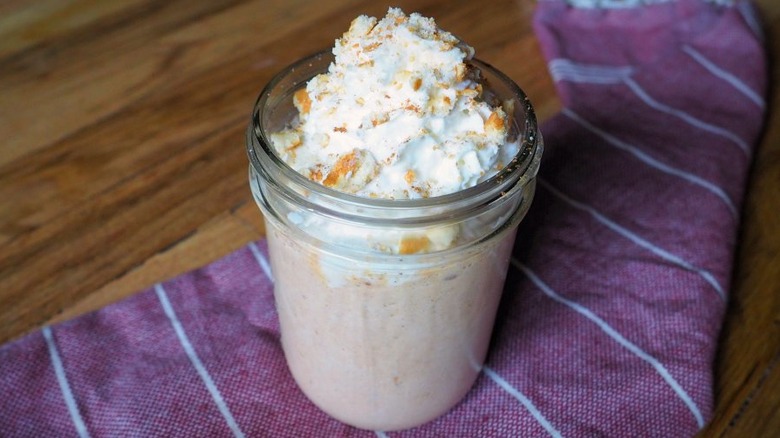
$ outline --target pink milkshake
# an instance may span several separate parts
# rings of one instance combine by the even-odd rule
[[[301,389],[321,410],[346,423],[363,429],[398,430],[424,424],[449,410],[464,397],[482,369],[517,227],[532,201],[542,145],[531,105],[520,89],[500,72],[473,58],[473,50],[450,34],[437,28],[433,20],[391,8],[382,20],[359,16],[329,54],[319,54],[295,64],[273,79],[259,97],[247,135],[251,188],[266,221],[283,347],[290,371]]]

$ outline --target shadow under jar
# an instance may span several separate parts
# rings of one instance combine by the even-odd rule
[[[265,220],[274,284],[274,294],[281,327],[281,341],[288,366],[300,389],[322,410],[341,421],[359,428],[389,431],[414,427],[435,419],[456,405],[471,388],[484,362],[519,222],[523,219],[534,196],[536,175],[543,147],[532,106],[520,88],[500,72],[478,60],[468,61],[482,72],[484,91],[503,103],[508,116],[509,141],[520,141],[517,156],[501,172],[473,187],[451,194],[415,200],[373,199],[342,193],[309,180],[281,161],[269,139],[271,134],[287,128],[297,115],[292,95],[313,77],[326,71],[333,58],[330,53],[320,53],[295,63],[276,76],[261,93],[255,105],[247,135],[250,187]],[[385,242],[438,234],[454,232],[454,243],[442,251],[401,255],[387,250]]]

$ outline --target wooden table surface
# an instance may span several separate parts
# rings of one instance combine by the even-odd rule
[[[293,60],[330,45],[359,13],[382,16],[389,5],[365,0],[165,1],[135,0],[114,1],[6,0],[0,2],[0,289],[0,344],[48,323],[54,323],[97,309],[156,283],[208,263],[263,236],[262,219],[249,193],[243,132],[256,95],[273,74]],[[701,436],[780,436],[780,108],[780,88],[772,86],[766,132],[759,148],[748,188],[733,290],[717,359],[715,416]],[[401,0],[393,4],[429,16],[476,47],[480,56],[508,74],[526,89],[543,121],[561,109],[529,23],[534,4],[529,0],[480,2],[429,0]],[[771,81],[780,83],[780,4],[777,0],[757,0],[766,26]]]

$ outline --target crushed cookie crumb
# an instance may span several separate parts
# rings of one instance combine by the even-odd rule
[[[344,177],[357,168],[358,163],[354,151],[351,152],[340,157],[336,162],[326,178],[323,182],[324,186],[331,187],[335,186],[339,179]]]
[[[295,92],[293,97],[296,108],[303,114],[308,114],[310,110],[311,106],[311,100],[307,91],[304,87]]]
[[[373,43],[363,47],[364,52],[370,52],[375,50],[382,45],[381,44],[380,42],[376,42],[374,43]]]
[[[496,111],[492,111],[488,119],[485,123],[485,130],[493,130],[500,131],[504,129],[504,120],[502,116]]]
[[[416,236],[414,237],[405,237],[401,240],[399,248],[399,254],[407,255],[410,254],[415,254],[428,251],[431,245],[431,242],[429,238],[425,236]]]

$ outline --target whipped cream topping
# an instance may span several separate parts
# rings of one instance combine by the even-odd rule
[[[519,143],[507,141],[507,114],[499,102],[491,102],[483,94],[478,71],[466,63],[475,51],[451,34],[438,28],[433,20],[417,14],[405,15],[400,9],[391,8],[381,20],[363,15],[353,20],[349,29],[336,43],[333,52],[335,58],[327,73],[316,76],[302,89],[295,93],[294,102],[299,112],[298,118],[288,129],[271,135],[271,140],[279,156],[297,171],[312,180],[340,191],[366,197],[397,199],[425,198],[456,192],[475,185],[496,174],[518,153]]]

